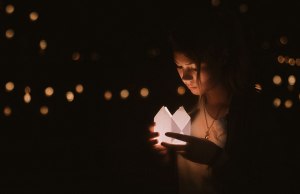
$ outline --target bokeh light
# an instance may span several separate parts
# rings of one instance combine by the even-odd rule
[[[290,75],[288,78],[288,81],[289,85],[295,85],[296,81],[296,77],[294,75]]]
[[[293,106],[293,101],[289,99],[287,99],[284,104],[285,107],[289,109],[290,108]]]
[[[285,36],[281,36],[280,38],[280,42],[282,45],[286,45],[288,42],[288,38]]]
[[[149,93],[149,90],[147,88],[143,88],[140,90],[140,94],[143,98],[148,97]]]
[[[15,86],[13,82],[7,82],[5,86],[6,91],[9,92],[13,91]]]
[[[46,96],[49,97],[53,95],[54,93],[54,89],[53,88],[49,86],[49,87],[46,88],[45,91],[44,91]]]
[[[12,39],[14,37],[15,33],[13,29],[7,29],[5,33],[6,38],[8,39]]]
[[[8,14],[12,14],[14,12],[15,8],[12,4],[8,4],[5,9],[6,13]]]
[[[12,112],[12,109],[8,106],[6,106],[5,108],[4,106],[3,113],[5,116],[11,116]]]
[[[281,100],[279,98],[275,98],[273,101],[273,105],[277,108],[281,105]]]
[[[120,95],[122,99],[125,99],[129,97],[129,91],[127,89],[123,89],[122,91],[121,89]]]
[[[82,93],[84,90],[84,88],[82,84],[77,84],[75,88],[75,91],[78,93]]]
[[[40,109],[40,113],[43,115],[47,115],[49,112],[49,108],[46,106],[41,106]]]
[[[74,61],[78,61],[80,58],[81,57],[79,52],[74,52],[72,55],[72,60]]]
[[[68,102],[70,102],[74,101],[74,93],[70,91],[66,92],[66,98]]]
[[[31,21],[35,21],[39,18],[39,14],[36,12],[31,12],[29,15],[29,17]]]
[[[275,75],[273,78],[273,83],[276,85],[280,85],[282,83],[282,79],[279,75]]]
[[[31,99],[31,95],[29,93],[25,93],[24,98],[23,98],[25,103],[30,103]]]
[[[186,91],[185,87],[181,86],[180,85],[177,89],[177,93],[180,95],[184,95]]]
[[[110,91],[105,91],[104,96],[105,99],[107,100],[111,100],[112,96],[112,92]]]
[[[39,42],[39,46],[41,50],[45,50],[47,48],[47,44],[46,40],[42,40]]]

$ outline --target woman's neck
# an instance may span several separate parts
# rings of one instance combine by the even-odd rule
[[[226,115],[228,111],[230,105],[231,99],[231,92],[230,92],[224,87],[220,85],[216,86],[207,92],[204,96],[205,107],[210,116],[216,119],[220,118]]]

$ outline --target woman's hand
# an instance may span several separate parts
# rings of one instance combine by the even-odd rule
[[[150,133],[149,138],[150,136],[149,140],[148,140],[153,150],[160,155],[165,156],[163,155],[167,155],[167,151],[168,152],[166,147],[165,147],[160,144],[158,144],[157,138],[159,135],[159,133],[158,132],[154,132],[154,128],[155,124],[154,121],[149,127],[149,131]]]
[[[212,165],[218,158],[219,160],[219,156],[223,155],[223,149],[212,142],[208,140],[203,138],[199,138],[192,136],[185,135],[171,132],[167,132],[165,135],[172,138],[187,142],[186,145],[178,145],[162,142],[162,145],[168,149],[176,151],[180,153],[187,159],[197,163]]]

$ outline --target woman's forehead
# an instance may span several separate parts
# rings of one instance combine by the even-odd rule
[[[181,64],[190,65],[194,63],[194,61],[192,60],[183,53],[179,52],[174,52],[173,57],[174,55],[174,62],[178,64]]]

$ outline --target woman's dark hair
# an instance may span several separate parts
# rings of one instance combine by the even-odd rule
[[[239,93],[251,83],[252,75],[250,68],[250,61],[243,30],[237,16],[227,10],[217,10],[209,9],[196,12],[191,11],[190,13],[180,15],[180,17],[176,19],[170,32],[169,40],[171,44],[172,52],[180,52],[184,54],[189,58],[195,62],[199,67],[202,62],[207,63],[207,68],[216,80],[214,81],[221,81],[232,93]]]

